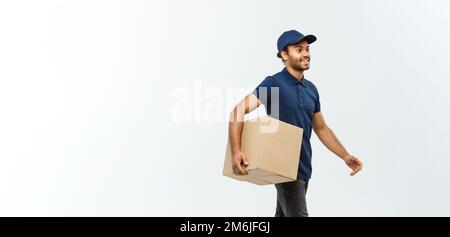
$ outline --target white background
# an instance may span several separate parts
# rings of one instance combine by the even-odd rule
[[[1,1],[0,9],[0,216],[274,216],[276,189],[272,186],[257,186],[229,179],[221,175],[227,135],[227,114],[235,103],[267,76],[280,71],[283,64],[275,57],[277,37],[285,30],[296,29],[306,34],[313,33],[319,38],[311,47],[312,65],[305,75],[318,86],[325,119],[349,151],[364,161],[364,170],[354,178],[349,176],[350,170],[313,136],[313,175],[307,197],[310,216],[450,216],[450,125],[450,70],[448,66],[450,59],[450,4],[446,1],[387,1],[190,1]],[[195,120],[176,122],[171,114],[180,101],[173,98],[174,88],[185,88],[193,97],[183,107],[194,113],[196,108],[204,112]],[[223,95],[228,103],[208,94],[211,90]],[[210,119],[207,114],[216,108],[220,119]],[[227,87],[237,94],[231,98],[224,93]]]

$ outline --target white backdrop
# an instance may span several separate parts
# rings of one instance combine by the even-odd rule
[[[311,47],[311,69],[304,75],[318,86],[325,119],[349,151],[364,161],[364,170],[355,177],[349,177],[350,170],[313,136],[313,175],[307,197],[310,216],[450,216],[450,153],[448,148],[450,140],[450,81],[450,46],[450,3],[443,0],[363,1],[173,1],[1,1],[0,9],[0,216],[273,216],[275,208],[275,187],[257,186],[232,180],[221,175],[227,134],[227,115],[234,104],[267,76],[280,71],[283,64],[275,57],[277,37],[285,30],[293,29],[317,35],[318,39]]]

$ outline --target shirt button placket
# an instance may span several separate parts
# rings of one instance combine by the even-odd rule
[[[304,92],[301,84],[299,84],[301,83],[297,84],[297,88],[298,102],[300,105],[304,105]]]

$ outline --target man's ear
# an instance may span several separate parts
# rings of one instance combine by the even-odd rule
[[[280,55],[281,53],[281,59],[282,57],[283,61],[287,61],[288,59],[288,54],[286,50],[285,50],[281,51]]]

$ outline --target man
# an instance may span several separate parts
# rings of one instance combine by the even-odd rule
[[[304,129],[300,155],[299,170],[297,180],[291,182],[276,184],[277,196],[276,217],[289,216],[296,216],[307,217],[306,193],[312,170],[311,162],[312,154],[310,140],[312,129],[316,134],[322,143],[332,152],[343,160],[347,166],[352,169],[352,176],[362,169],[362,163],[354,156],[349,154],[325,122],[321,109],[318,90],[312,82],[303,77],[304,71],[310,69],[310,58],[309,45],[317,40],[314,35],[304,35],[297,31],[291,30],[283,33],[279,38],[277,44],[278,51],[277,55],[286,66],[282,71],[264,79],[256,89],[236,105],[230,115],[229,136],[233,159],[232,164],[233,172],[238,175],[246,175],[244,168],[249,164],[241,149],[240,142],[243,126],[244,115],[256,109],[259,105],[264,104],[268,115]],[[273,103],[277,108],[278,114],[272,114]],[[273,91],[277,92],[276,100],[271,93]]]

